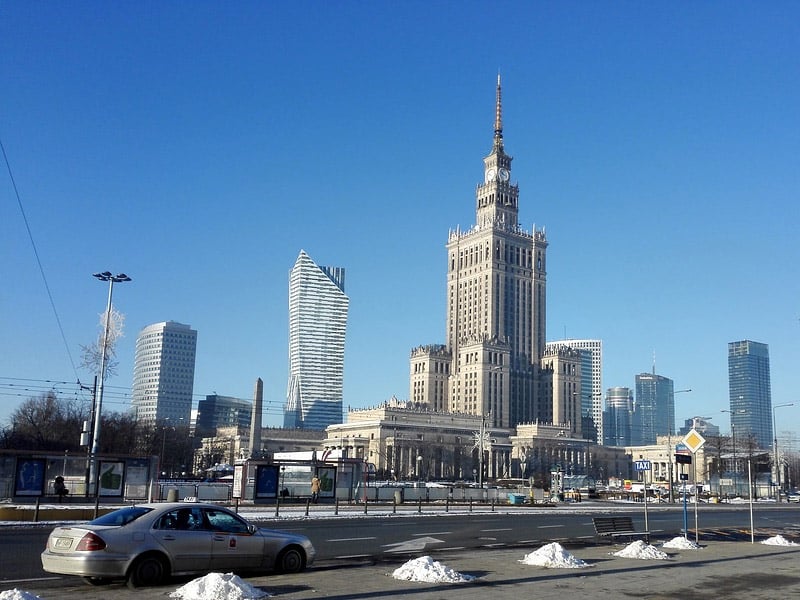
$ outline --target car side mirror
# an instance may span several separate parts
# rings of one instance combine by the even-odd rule
[[[248,524],[248,525],[247,529],[249,534],[255,534],[258,529],[258,528],[256,525],[252,524]]]

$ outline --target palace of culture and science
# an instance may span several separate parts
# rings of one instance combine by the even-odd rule
[[[467,231],[451,230],[447,243],[447,307],[445,344],[421,345],[410,352],[410,399],[406,402],[393,399],[373,408],[348,410],[344,424],[327,426],[324,447],[374,464],[378,474],[396,477],[472,479],[479,468],[486,478],[513,477],[548,477],[551,466],[557,463],[576,473],[591,475],[592,454],[603,453],[603,465],[626,460],[623,456],[588,443],[589,436],[582,433],[581,392],[581,365],[586,363],[580,350],[566,344],[546,343],[546,253],[548,245],[544,230],[527,231],[519,225],[519,186],[512,181],[512,157],[504,150],[501,85],[498,75],[492,149],[484,159],[482,182],[476,188],[476,223]]]

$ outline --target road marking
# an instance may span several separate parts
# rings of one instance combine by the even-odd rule
[[[383,547],[390,548],[385,552],[395,553],[418,552],[424,550],[427,545],[432,544],[439,544],[444,543],[444,541],[433,537],[420,537],[420,538],[384,545]]]
[[[325,540],[328,542],[345,542],[352,541],[373,540],[377,538],[375,537],[359,537],[355,538],[347,538],[331,539]]]
[[[458,551],[463,550],[467,547],[449,547],[445,548],[441,548],[437,549],[437,552],[452,551]]]
[[[432,532],[426,533],[412,534],[412,536],[422,536],[443,535],[447,535],[452,534],[452,531],[444,531],[440,532]]]
[[[557,524],[558,525],[549,525],[541,526],[537,527],[540,529],[555,528],[563,528],[564,526],[565,525],[561,525]]]
[[[484,529],[480,531],[483,532],[492,532],[507,531],[511,531],[514,529],[510,528],[496,528],[494,529]]]
[[[48,581],[64,579],[61,577],[55,576],[53,577],[45,577],[33,578],[10,580],[2,580],[2,584],[22,583],[29,582]]]
[[[348,559],[363,558],[368,558],[372,555],[366,554],[362,554],[358,555],[348,555],[336,556],[335,559],[340,560]]]

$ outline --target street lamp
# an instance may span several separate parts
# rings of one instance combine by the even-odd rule
[[[672,391],[672,402],[670,418],[670,422],[668,425],[668,457],[669,497],[669,502],[674,503],[673,484],[673,456],[671,436],[674,430],[675,412],[674,406],[675,404],[675,395],[681,393],[687,393],[692,391],[691,387],[683,390]]]
[[[778,443],[775,414],[775,409],[777,408],[793,406],[795,403],[785,403],[783,404],[773,405],[772,410],[774,442],[774,461],[776,472],[776,484],[777,482],[776,500],[780,503],[780,495],[782,490],[781,485],[781,468],[778,450]]]
[[[91,464],[94,470],[91,485],[95,487],[96,481],[96,456],[99,451],[99,446],[101,423],[101,415],[104,387],[104,382],[108,356],[107,349],[112,305],[113,287],[114,283],[118,283],[132,281],[124,272],[114,276],[109,270],[104,272],[92,274],[94,277],[101,281],[108,281],[109,285],[103,340],[101,351],[100,380],[94,413],[93,434],[91,454],[92,458]]]
[[[728,410],[722,409],[721,413],[727,413],[731,415],[731,432],[732,444],[733,464],[734,486],[734,492],[735,496],[738,496],[738,461],[736,452],[735,429],[735,424],[733,419],[733,415],[738,414],[744,414],[748,411],[744,409],[732,410]]]

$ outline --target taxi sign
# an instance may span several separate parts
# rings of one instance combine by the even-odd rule
[[[650,460],[634,460],[634,469],[637,471],[647,471],[651,470],[652,465]]]
[[[683,438],[682,442],[693,454],[697,452],[705,443],[706,441],[699,432],[697,432],[694,428]]]

